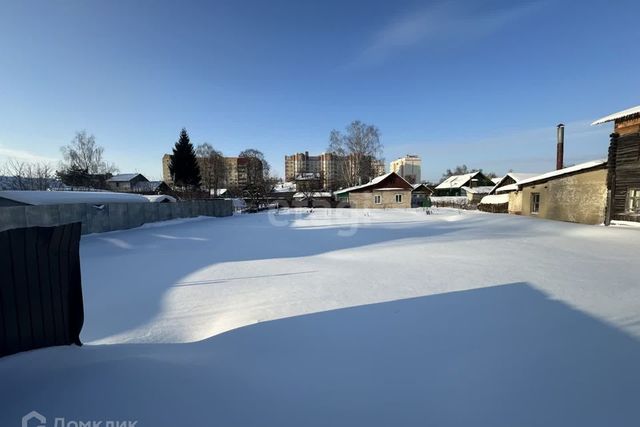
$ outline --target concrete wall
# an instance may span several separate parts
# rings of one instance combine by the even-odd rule
[[[201,216],[223,217],[233,215],[233,206],[231,200],[215,199],[217,200],[201,200],[172,203],[118,203],[104,204],[99,208],[89,204],[71,204],[4,207],[0,208],[0,231],[9,229],[33,226],[49,226],[65,224],[75,222],[82,222],[82,234],[97,233],[138,227],[146,223],[168,220],[178,218],[185,218]]]
[[[394,190],[378,191],[374,190],[373,192],[354,192],[350,193],[348,198],[349,204],[352,208],[365,208],[369,209],[376,208],[411,208],[411,190]],[[374,195],[380,195],[382,204],[374,204]],[[396,203],[395,198],[395,194],[402,194],[402,203]]]
[[[604,222],[606,203],[606,179],[607,173],[606,169],[598,169],[559,178],[542,183],[522,187],[522,215],[529,215],[549,219],[588,224],[600,224]],[[531,214],[531,193],[540,193],[539,213]]]

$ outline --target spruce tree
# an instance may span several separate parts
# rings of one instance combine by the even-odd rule
[[[201,180],[200,171],[194,148],[190,141],[187,131],[184,127],[180,133],[179,139],[174,146],[169,165],[170,172],[175,185],[180,188],[193,190],[199,188]]]

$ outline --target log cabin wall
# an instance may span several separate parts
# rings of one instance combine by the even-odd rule
[[[640,189],[640,132],[622,134],[612,133],[609,157],[609,176],[608,183],[612,194],[611,207],[612,219],[630,221],[640,222],[640,214],[628,211],[628,195],[630,189]]]

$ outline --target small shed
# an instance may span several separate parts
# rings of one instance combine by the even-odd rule
[[[111,190],[118,191],[122,191],[129,192],[134,191],[135,187],[142,183],[149,182],[149,180],[141,174],[137,173],[128,173],[126,174],[121,174],[115,175],[108,179],[107,180],[107,185]]]

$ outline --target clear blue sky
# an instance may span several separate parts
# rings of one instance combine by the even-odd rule
[[[263,151],[277,173],[283,174],[283,155],[298,151],[321,152],[326,148],[329,132],[357,118],[380,127],[386,161],[410,152],[423,156],[423,178],[438,179],[444,170],[462,163],[489,171],[543,172],[554,168],[556,123],[567,123],[566,161],[572,163],[605,157],[611,125],[589,127],[589,123],[602,115],[640,104],[640,57],[638,53],[640,1],[437,2],[417,1],[88,1],[15,1],[0,3],[0,162],[8,157],[57,160],[60,146],[70,141],[76,130],[87,129],[106,148],[106,157],[124,172],[137,171],[156,179],[161,177],[161,155],[170,150],[182,126],[187,128],[194,143],[208,142],[228,156],[250,147]]]

